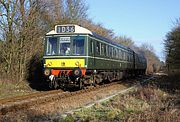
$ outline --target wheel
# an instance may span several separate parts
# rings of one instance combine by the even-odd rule
[[[56,79],[55,81],[54,79],[54,89],[58,89],[58,85],[59,86]]]
[[[78,85],[80,86],[78,86],[80,90],[83,89],[84,89],[84,85],[83,81],[79,79],[79,84]]]
[[[92,84],[95,88],[97,85],[95,81],[94,80]]]
[[[95,75],[91,75],[90,81],[91,80],[92,81],[90,85],[96,87],[96,82],[94,76]]]
[[[49,88],[52,89],[53,88],[53,84],[51,80],[49,83]]]
[[[49,82],[49,88],[52,89],[57,89],[59,85],[58,84],[56,79],[55,76],[52,80],[52,81]]]

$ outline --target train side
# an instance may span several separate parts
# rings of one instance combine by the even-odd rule
[[[147,62],[146,58],[142,55],[139,55],[135,53],[134,56],[135,54],[135,62],[134,60],[135,68],[135,74],[140,75],[138,74],[143,75],[144,75],[146,71],[147,66]]]
[[[55,88],[58,86],[64,86],[62,87],[71,86],[77,86],[82,89],[86,84],[93,85],[98,84],[102,82],[107,81],[119,80],[124,77],[133,76],[145,73],[146,67],[146,60],[144,57],[137,54],[129,48],[116,43],[106,38],[104,38],[94,33],[87,29],[77,25],[59,25],[54,28],[56,29],[46,34],[45,45],[44,58],[43,56],[44,64],[44,73],[45,77],[49,83],[49,86]]]

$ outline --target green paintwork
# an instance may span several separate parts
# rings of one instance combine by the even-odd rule
[[[85,64],[87,69],[104,70],[115,70],[113,69],[120,70],[137,69],[145,69],[146,65],[146,62],[143,60],[140,64],[139,60],[137,60],[138,58],[141,59],[141,57],[138,57],[136,53],[135,56],[132,56],[134,55],[133,51],[127,50],[120,47],[118,47],[114,45],[104,41],[105,40],[101,40],[89,35],[81,35],[81,36],[85,36],[85,41],[84,45],[85,51],[85,55],[81,56],[57,56],[59,55],[53,56],[44,56],[44,60],[47,58],[56,58],[71,59],[75,58],[75,59],[79,58],[80,59],[84,58],[85,60]],[[97,47],[97,43],[100,42],[101,44],[110,46],[114,48],[115,49],[122,50],[122,51],[124,54],[124,58],[123,60],[121,55],[120,55],[115,58],[116,57],[111,56],[107,56],[99,54],[95,51]],[[58,36],[78,36],[80,35],[55,35]],[[131,60],[130,57],[128,62],[127,60],[128,58],[126,57],[130,56],[131,54]],[[134,63],[134,58],[135,57],[135,66]],[[117,54],[119,54],[118,51]]]

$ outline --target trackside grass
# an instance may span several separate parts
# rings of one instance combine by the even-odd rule
[[[169,78],[165,76],[156,79],[140,86],[136,92],[132,92],[124,95],[119,95],[105,102],[96,104],[92,107],[91,108],[83,109],[82,110],[69,115],[65,118],[61,120],[57,120],[61,122],[66,121],[76,121],[89,122],[87,121],[101,122],[108,121],[106,122],[113,121],[111,122],[128,121],[138,122],[141,121],[150,121],[175,122],[180,120],[180,94],[179,83],[177,77],[172,82],[172,78]]]
[[[37,91],[33,90],[32,90],[26,82],[17,83],[8,81],[0,81],[0,99],[8,98],[9,97],[20,96],[28,94],[35,92]]]

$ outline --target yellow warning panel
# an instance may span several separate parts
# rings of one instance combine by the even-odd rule
[[[58,68],[72,67],[85,67],[85,59],[45,59],[45,66],[50,68],[53,67],[58,67],[56,68],[60,67]]]

